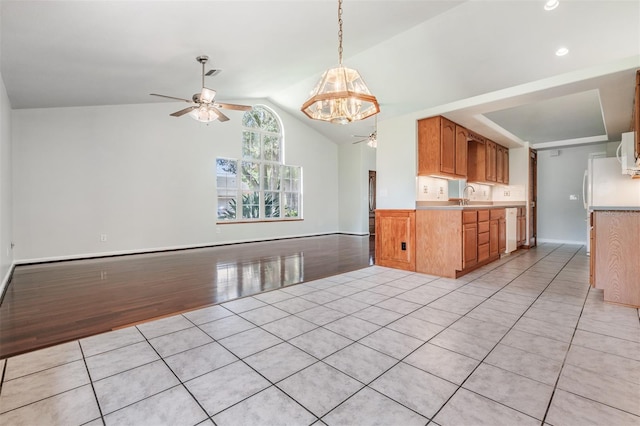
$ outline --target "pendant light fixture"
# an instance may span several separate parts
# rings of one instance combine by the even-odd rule
[[[302,105],[301,109],[309,118],[333,123],[342,124],[364,119],[380,112],[380,108],[376,98],[370,92],[357,70],[352,69],[342,66],[343,49],[342,44],[343,33],[342,8],[342,0],[338,1],[339,46],[338,50],[339,56],[339,65],[324,72],[320,80],[311,93],[310,98]]]

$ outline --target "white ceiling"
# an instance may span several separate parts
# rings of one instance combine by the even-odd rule
[[[358,69],[381,104],[380,123],[391,117],[419,112],[445,115],[510,147],[526,141],[540,147],[618,139],[630,125],[635,69],[640,67],[640,2],[633,0],[562,0],[556,11],[544,11],[544,0],[407,1],[401,0],[344,0],[344,65]],[[200,66],[194,58],[202,53],[211,56],[210,67],[223,69],[219,75],[207,78],[207,86],[217,90],[219,101],[250,101],[266,97],[339,144],[352,142],[351,134],[369,134],[374,119],[342,126],[308,120],[299,110],[323,70],[337,64],[337,0],[188,1],[59,1],[1,0],[0,69],[13,109],[165,102],[148,94],[159,93],[188,98],[200,89]],[[571,50],[567,56],[557,58],[553,53],[562,44]],[[180,108],[180,104],[167,103],[167,114]],[[239,117],[230,111],[231,120]]]

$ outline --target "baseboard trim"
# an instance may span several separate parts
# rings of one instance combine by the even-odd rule
[[[541,243],[559,244],[580,245],[586,245],[586,241],[580,241],[564,240],[546,239],[538,238],[537,242],[540,244]]]
[[[252,239],[227,241],[218,243],[210,243],[164,247],[144,249],[122,250],[118,251],[72,255],[25,259],[15,260],[12,266],[21,265],[28,265],[46,263],[52,263],[73,260],[77,260],[114,257],[139,254],[146,254],[186,250],[217,247],[241,244],[250,243],[274,241],[302,238],[332,235],[340,235],[367,236],[370,234],[351,234],[339,232],[328,232],[326,233],[316,233],[263,239],[253,240]]]

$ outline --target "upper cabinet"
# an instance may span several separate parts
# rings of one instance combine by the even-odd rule
[[[443,117],[439,116],[418,120],[418,175],[428,175],[452,178],[467,178],[467,133],[466,129]]]
[[[468,182],[509,184],[509,149],[498,144],[481,136],[469,131],[468,158]]]
[[[470,182],[509,184],[509,149],[485,138],[441,116],[437,116],[424,119],[418,121],[418,175],[425,176],[437,176],[458,179],[466,178]]]

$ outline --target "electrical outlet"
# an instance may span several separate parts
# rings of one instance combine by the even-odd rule
[[[100,279],[102,280],[106,280],[107,278],[107,272],[105,271],[101,271],[101,275]]]
[[[221,229],[220,227],[216,227],[216,233],[219,234],[221,233]]]
[[[425,185],[423,187],[423,192],[424,194],[428,194],[428,187],[429,186]]]
[[[443,195],[443,187],[441,187],[443,186],[439,187],[439,194],[442,195]]]
[[[100,241],[102,242],[106,242],[107,240],[107,234],[100,234]]]

